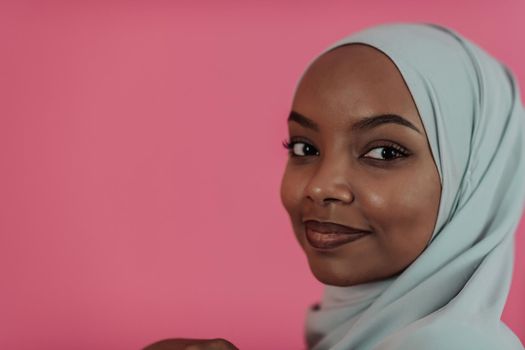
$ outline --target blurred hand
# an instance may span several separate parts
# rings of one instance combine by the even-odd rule
[[[142,350],[238,350],[238,348],[228,341],[224,339],[216,338],[218,339],[210,339],[206,340],[202,339],[168,339],[157,342],[150,345]]]

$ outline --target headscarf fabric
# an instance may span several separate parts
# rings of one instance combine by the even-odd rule
[[[510,287],[512,276],[515,231],[522,215],[525,195],[525,114],[517,81],[505,66],[473,43],[452,30],[435,24],[396,23],[381,25],[363,30],[341,40],[328,48],[325,52],[350,44],[366,44],[386,54],[398,68],[413,98],[424,126],[440,178],[442,189],[437,221],[431,239],[423,253],[401,274],[385,280],[347,287],[326,286],[320,304],[308,309],[305,328],[308,348],[314,350],[431,350],[435,349],[460,350],[524,350],[517,336],[501,321],[501,315]]]

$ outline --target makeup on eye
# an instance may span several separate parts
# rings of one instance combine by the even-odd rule
[[[383,141],[383,142],[369,148],[369,150],[361,157],[375,160],[390,161],[394,160],[398,158],[406,157],[410,156],[410,152],[404,147],[395,143],[387,141]],[[382,150],[379,152],[376,150]]]
[[[311,155],[319,155],[319,151],[317,151],[315,147],[305,140],[296,139],[294,140],[284,140],[282,144],[283,144],[283,147],[289,151],[289,155],[293,157],[303,157],[307,156],[307,155],[303,153],[310,151],[315,153]],[[302,149],[303,149],[302,155],[298,155],[294,153],[301,149],[300,147],[296,147],[302,145],[300,144],[304,145]]]
[[[381,141],[383,142],[368,148],[364,154],[359,157],[362,158],[379,161],[392,161],[396,159],[410,156],[410,152],[405,148],[395,143],[388,141]],[[282,144],[284,148],[288,150],[291,157],[305,157],[311,155],[319,155],[319,151],[312,145],[308,141],[300,139],[291,139],[289,140],[284,140]],[[307,153],[314,153],[312,154],[305,154]],[[303,154],[296,154],[301,153]]]

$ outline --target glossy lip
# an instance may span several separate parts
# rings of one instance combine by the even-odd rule
[[[331,222],[324,221],[324,222],[313,220],[304,220],[305,228],[305,235],[310,245],[314,248],[321,250],[325,250],[334,249],[340,246],[357,240],[371,233],[370,231],[355,228]]]

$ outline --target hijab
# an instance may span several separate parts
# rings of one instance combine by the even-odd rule
[[[380,350],[485,349],[511,350],[524,348],[518,338],[500,319],[511,284],[514,246],[514,234],[522,214],[525,195],[525,114],[516,80],[505,66],[480,48],[454,31],[437,25],[394,23],[369,28],[338,41],[324,52],[349,44],[367,44],[386,54],[398,68],[413,97],[426,132],[434,160],[439,173],[442,189],[437,221],[430,241],[420,256],[400,274],[385,280],[346,287],[326,286],[320,303],[309,308],[306,319],[306,341],[310,350]]]

